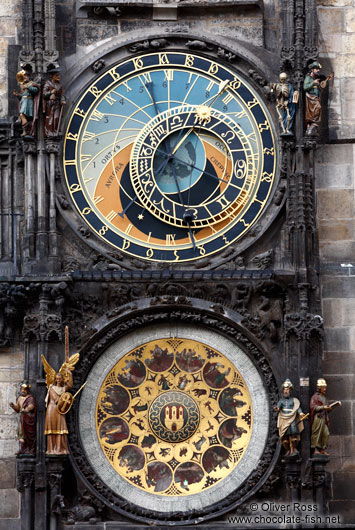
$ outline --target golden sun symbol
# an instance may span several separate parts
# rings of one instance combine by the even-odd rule
[[[196,117],[199,123],[209,123],[211,120],[211,108],[205,105],[201,105],[196,108]]]

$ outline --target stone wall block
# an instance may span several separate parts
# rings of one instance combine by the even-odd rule
[[[355,249],[355,245],[354,241],[350,240],[345,240],[341,241],[326,241],[320,242],[320,256],[326,260],[335,262],[340,260],[341,261],[352,261],[354,257]]]
[[[353,515],[355,511],[355,501],[348,501],[350,500],[345,501],[341,500],[342,501],[330,501],[329,505],[331,514],[340,514],[340,522],[344,524],[353,524],[354,520],[354,516]]]
[[[355,352],[355,319],[353,319],[351,327],[349,327],[350,335],[350,349],[351,351]],[[355,353],[354,352],[354,357],[355,357]]]
[[[328,375],[327,378],[328,387],[327,388],[327,399],[331,402],[339,400],[341,401],[353,399],[354,394],[355,382],[355,376],[352,374],[346,374],[344,373],[340,375]],[[339,408],[338,408],[330,413],[331,417],[338,414]]]
[[[21,530],[21,520],[19,519],[0,519],[0,530]]]
[[[13,437],[15,438],[7,439],[0,439],[0,459],[4,459],[14,457],[19,448],[19,444],[17,438]],[[1,422],[1,417],[0,420]]]
[[[342,100],[348,101],[354,101],[355,99],[355,77],[349,77],[340,80],[341,90],[342,96]],[[354,76],[355,74],[355,68],[354,70]]]
[[[15,16],[3,17],[1,19],[0,32],[0,36],[10,37],[14,37],[16,34],[14,30],[16,25],[19,29],[20,27],[21,29],[22,19],[19,15],[16,18]]]
[[[20,504],[20,494],[14,489],[6,489],[4,490],[0,490],[0,518],[18,518],[20,514],[19,512]]]
[[[327,465],[327,471],[332,473],[333,472],[339,471],[344,461],[343,455],[345,454],[344,445],[344,436],[337,436],[333,435],[329,437],[327,452],[332,455],[337,455],[337,458],[330,459],[330,461]]]
[[[342,49],[342,35],[339,33],[331,33],[329,34],[321,35],[320,40],[319,50],[321,55],[327,55],[333,53],[341,53]]]
[[[338,7],[349,6],[353,5],[353,0],[317,0],[317,5],[320,7],[327,7],[325,6],[332,7]]]
[[[349,188],[353,187],[353,168],[352,163],[346,164],[342,163],[341,158],[338,164],[318,164],[316,170],[316,174],[315,183],[317,189],[328,188]]]
[[[330,190],[318,190],[317,194],[318,200],[318,217],[320,218],[345,219],[353,217],[354,213],[354,199],[352,190],[344,189],[334,189]]]
[[[355,474],[350,472],[339,472],[335,474],[335,479],[333,487],[334,496],[339,499],[348,500],[353,500],[354,491],[349,485],[354,483],[355,478]]]
[[[323,374],[326,379],[328,374],[355,374],[355,357],[354,353],[350,352],[340,352],[326,351],[324,353],[324,357],[322,365],[323,369]]]
[[[343,53],[353,54],[354,53],[355,45],[355,33],[348,33],[342,35],[343,46],[342,49]]]
[[[14,413],[13,416],[4,416],[4,415],[0,417],[0,439],[7,439],[12,438],[12,439],[16,438],[16,436],[18,420],[16,416],[16,413]]]
[[[13,415],[14,411],[12,409],[9,405],[10,400],[15,403],[17,399],[19,392],[18,384],[12,383],[0,383],[0,415]],[[0,378],[4,373],[6,371],[0,371]]]
[[[353,240],[354,238],[354,224],[353,220],[329,220],[323,219],[318,223],[319,233],[319,238],[324,241],[330,241]]]
[[[329,327],[335,327],[339,325],[341,321],[340,312],[342,309],[342,301],[338,299],[324,299],[322,305],[322,312],[324,320],[325,333]]]
[[[15,457],[11,457],[13,458],[0,459],[0,489],[14,489],[16,481],[16,461]]]
[[[343,436],[352,435],[353,430],[352,427],[353,422],[352,419],[352,401],[342,401],[342,406],[337,408],[336,411],[330,412],[330,435],[339,435]],[[326,396],[329,398],[329,395]]]
[[[337,145],[326,145],[317,150],[315,157],[316,164],[334,164],[335,159],[342,164],[353,164],[353,146],[350,144],[339,144]]]
[[[349,77],[349,72],[353,72],[354,58],[352,53],[347,54],[339,55],[333,63],[334,71],[334,76],[338,78],[342,78]]]
[[[350,436],[352,437],[344,437],[344,458],[342,466],[342,471],[348,471],[354,473],[355,473],[355,436]]]
[[[344,10],[340,8],[336,7],[328,8],[319,7],[318,12],[319,24],[322,29],[322,34],[327,35],[330,33],[342,33],[344,26]]]
[[[325,335],[325,349],[329,351],[344,351],[346,352],[350,350],[349,346],[350,342],[349,333],[349,328],[343,328],[337,327],[339,328],[327,328]]]
[[[355,32],[355,14],[354,9],[346,9],[348,10],[344,10],[344,17],[345,31],[348,32]]]
[[[3,0],[1,1],[0,12],[0,17],[6,17],[6,16],[10,17],[14,15],[15,14],[19,15],[21,12],[21,6],[22,4],[21,0]]]

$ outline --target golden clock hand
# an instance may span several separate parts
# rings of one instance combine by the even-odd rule
[[[212,98],[211,102],[207,105],[205,106],[210,107],[219,96],[220,95],[225,91],[230,81],[229,79],[222,81],[219,85],[219,89],[217,94],[214,96]],[[206,100],[205,105],[206,103],[209,100]]]
[[[171,155],[175,155],[174,154],[185,140],[190,134],[190,133],[194,131],[194,127],[193,127],[188,130],[188,131],[178,143],[176,144],[171,153]]]

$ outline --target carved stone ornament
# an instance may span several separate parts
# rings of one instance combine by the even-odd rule
[[[315,315],[308,313],[306,315],[302,315],[299,313],[295,313],[291,314],[286,314],[284,318],[284,325],[286,340],[293,334],[295,335],[297,340],[309,339],[314,332],[322,341],[323,337],[323,318],[319,315]]]
[[[105,62],[102,59],[98,59],[92,66],[92,68],[95,73],[97,73],[102,70],[105,66]]]
[[[168,45],[168,41],[165,39],[154,39],[150,40],[147,40],[140,42],[134,44],[129,46],[128,49],[130,52],[135,53],[135,52],[147,49],[156,49],[160,48],[165,47]]]
[[[284,70],[288,68],[294,68],[295,60],[295,47],[293,46],[288,48],[286,47],[282,47],[281,52],[281,62],[282,70]]]
[[[52,332],[56,332],[59,337],[61,334],[62,319],[57,315],[55,314],[47,314],[43,322],[39,314],[30,314],[25,316],[24,320],[23,335],[24,340],[29,340],[32,333],[39,341],[40,335],[44,333],[45,338],[48,339]]]
[[[82,435],[79,435],[79,413],[80,401],[75,406],[75,414],[68,418],[69,440],[74,467],[82,478],[86,487],[93,495],[112,509],[136,520],[149,521],[156,520],[169,521],[172,525],[184,522],[200,522],[216,514],[222,514],[243,502],[265,482],[278,457],[278,440],[275,417],[271,419],[266,445],[262,456],[257,466],[240,486],[221,500],[204,507],[202,511],[198,509],[181,510],[164,513],[141,507],[115,493],[95,472],[85,455],[82,444]],[[143,331],[145,326],[155,327],[167,323],[181,325],[185,322],[193,326],[197,325],[228,337],[246,353],[256,367],[267,389],[271,407],[277,403],[277,386],[269,364],[262,352],[244,335],[238,327],[223,316],[194,308],[159,306],[148,309],[142,310],[132,318],[128,315],[122,317],[110,325],[106,332],[101,331],[97,341],[93,336],[82,354],[83,360],[75,374],[77,378],[75,388],[79,388],[83,381],[87,379],[89,373],[102,354],[112,343],[128,333],[137,330]]]
[[[224,49],[220,47],[218,47],[217,54],[217,56],[222,58],[230,62],[234,60],[236,57],[236,55],[231,52],[229,52]]]
[[[215,48],[214,47],[207,44],[206,42],[198,40],[191,40],[186,42],[186,47],[190,49],[200,50],[211,51]]]

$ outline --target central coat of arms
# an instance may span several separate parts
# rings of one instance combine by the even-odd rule
[[[184,441],[192,436],[196,431],[199,425],[200,417],[198,406],[194,400],[187,394],[177,391],[168,391],[158,396],[152,403],[149,410],[149,423],[154,433],[162,440],[176,443]]]

